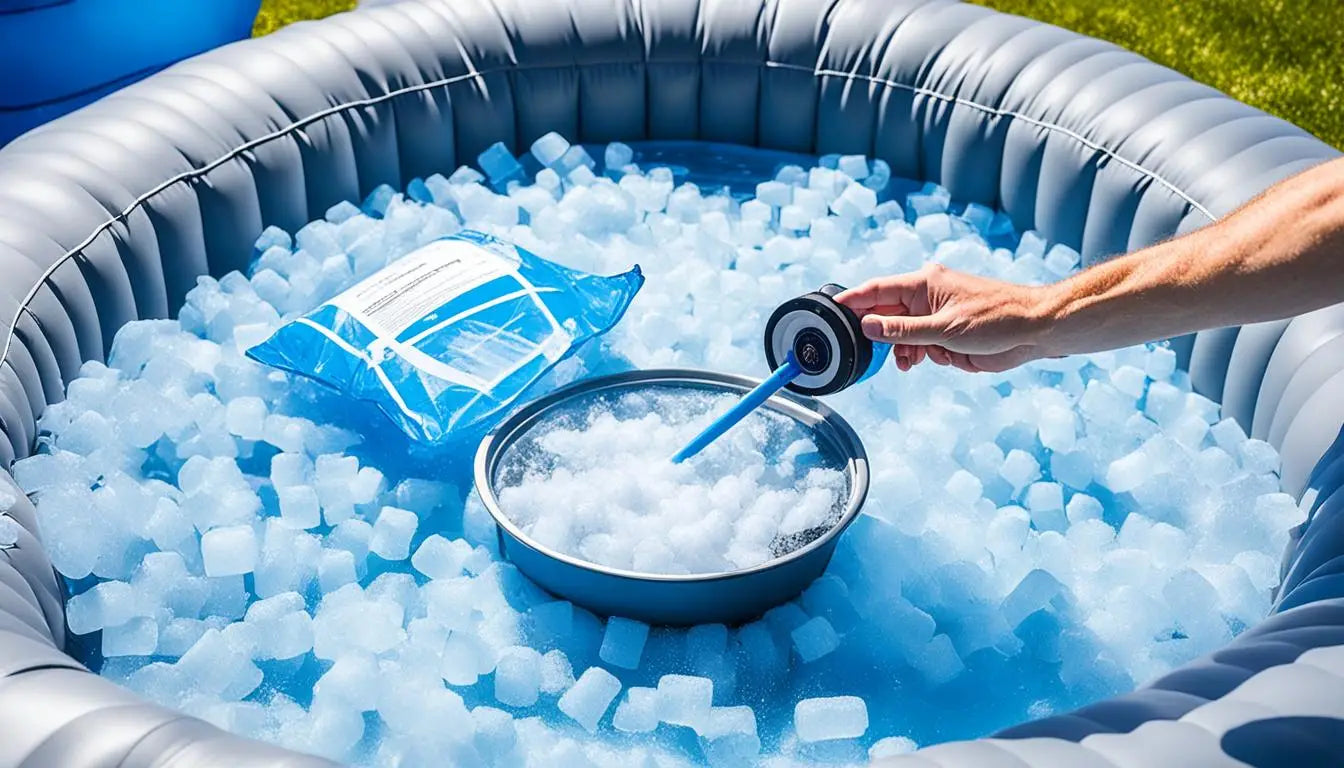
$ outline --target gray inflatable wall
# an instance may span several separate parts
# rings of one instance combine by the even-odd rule
[[[15,141],[0,153],[0,456],[6,465],[33,450],[36,419],[87,359],[103,358],[114,333],[125,321],[173,314],[197,275],[243,267],[264,224],[296,228],[338,201],[466,162],[498,138],[518,149],[549,129],[592,143],[618,139],[705,139],[816,153],[868,153],[888,160],[898,175],[942,182],[956,198],[997,206],[1094,261],[1207,224],[1286,176],[1338,155],[1308,134],[1112,45],[1017,17],[944,0],[447,0],[401,3],[300,25],[191,59]],[[1327,765],[1344,750],[1344,448],[1331,449],[1344,413],[1344,308],[1334,306],[1285,322],[1207,332],[1176,342],[1198,388],[1283,452],[1285,486],[1313,502],[1313,516],[1288,558],[1277,612],[1225,648],[1133,693],[1065,715],[1019,726],[995,739],[940,745],[895,762],[915,766]],[[204,723],[139,701],[65,656],[61,591],[35,534],[33,510],[3,472],[0,497],[18,496],[9,513],[27,533],[0,557],[0,766],[319,766],[326,762],[231,737]]]

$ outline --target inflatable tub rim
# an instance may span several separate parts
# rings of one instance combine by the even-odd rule
[[[550,129],[589,143],[621,139],[699,139],[815,153],[856,152],[885,158],[896,175],[939,181],[957,198],[1003,207],[1019,225],[1078,248],[1088,263],[1208,224],[1284,177],[1339,155],[1311,135],[1115,46],[1040,23],[949,0],[569,0],[542,6],[522,0],[419,0],[330,17],[200,55],[21,137],[0,152],[0,272],[10,277],[0,311],[5,326],[0,381],[0,456],[6,465],[33,450],[37,418],[86,360],[105,357],[112,334],[129,319],[169,316],[200,273],[220,274],[244,266],[263,223],[295,229],[339,200],[458,165],[501,136],[516,149]],[[1070,713],[1018,725],[995,738],[940,744],[889,762],[917,766],[1261,764],[1313,748],[1344,749],[1344,544],[1340,542],[1344,449],[1333,444],[1344,420],[1344,398],[1329,397],[1344,361],[1316,360],[1310,381],[1292,377],[1344,327],[1344,308],[1333,307],[1291,321],[1209,331],[1173,342],[1196,390],[1224,402],[1249,433],[1266,434],[1272,419],[1286,485],[1312,512],[1286,553],[1278,610],[1218,651],[1127,694]],[[20,524],[19,542],[0,556],[0,707],[11,736],[0,742],[0,766],[324,766],[330,762],[228,734],[201,720],[144,702],[66,656],[62,589],[37,538],[34,508],[4,472],[0,488],[17,496],[7,515]]]

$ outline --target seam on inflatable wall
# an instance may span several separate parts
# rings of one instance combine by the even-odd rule
[[[1217,218],[1205,207],[1171,182],[1072,130],[1051,122],[1039,120],[1015,111],[993,107],[959,97],[949,95],[933,90],[873,76],[834,70],[817,69],[813,71],[815,75],[862,80],[927,96],[970,108],[998,117],[1006,117],[1064,135],[1140,174],[1157,182],[1179,197],[1212,222]],[[809,69],[801,66],[765,61],[765,66],[794,69]]]
[[[151,199],[174,185],[202,177],[262,145],[287,136],[315,123],[351,110],[378,105],[402,96],[445,87],[497,74],[531,70],[613,66],[638,62],[613,61],[588,63],[523,66],[514,65],[478,70],[404,87],[366,98],[347,101],[310,114],[281,128],[238,145],[209,163],[175,175],[135,198],[128,206],[105,221],[79,243],[43,270],[40,279],[28,290],[12,318],[0,359],[7,360],[14,337],[14,330],[22,313],[31,313],[28,306],[41,288],[63,264],[86,249],[101,235]],[[809,72],[816,78],[835,77],[860,80],[906,91],[973,109],[987,114],[1021,121],[1065,136],[1161,184],[1211,221],[1216,219],[1207,209],[1171,182],[1070,129],[1011,110],[990,106],[935,90],[875,76],[766,60],[714,59],[715,63]],[[703,63],[703,56],[681,62],[674,60],[645,61],[646,74],[649,65]]]

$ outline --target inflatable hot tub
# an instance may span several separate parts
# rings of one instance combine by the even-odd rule
[[[517,150],[551,129],[586,142],[650,139],[728,142],[805,153],[862,153],[886,159],[896,175],[940,182],[957,198],[1003,208],[1018,225],[1078,248],[1089,263],[1206,225],[1278,180],[1339,154],[1305,132],[1117,47],[1039,23],[948,0],[474,0],[400,3],[293,27],[192,58],[17,140],[0,152],[0,456],[5,466],[35,450],[36,419],[87,359],[104,359],[114,332],[130,319],[173,315],[197,276],[246,267],[256,234],[268,223],[294,230],[338,201],[457,166],[500,138]],[[1337,765],[1344,748],[1344,443],[1344,307],[1334,306],[1282,322],[1212,331],[1174,341],[1196,388],[1282,452],[1284,487],[1312,510],[1288,551],[1274,613],[1221,650],[1131,693],[1067,714],[1016,726],[992,738],[935,746],[891,763],[915,766],[1092,766]],[[0,557],[0,766],[319,766],[328,762],[237,738],[191,717],[149,704],[88,671],[67,654],[61,590],[35,532],[34,510],[6,473],[0,473],[0,496],[25,532]]]

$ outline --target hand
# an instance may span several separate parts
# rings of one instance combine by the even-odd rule
[[[1047,326],[1040,289],[976,276],[947,269],[940,264],[930,263],[916,272],[872,279],[835,297],[861,317],[864,335],[873,340],[891,343],[898,367],[904,372],[928,358],[938,365],[950,365],[968,372],[999,372],[1051,354],[1041,343]]]

